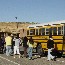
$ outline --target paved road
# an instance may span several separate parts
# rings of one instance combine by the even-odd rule
[[[0,54],[0,65],[65,65],[65,58],[59,58],[55,59],[58,61],[47,61],[47,57],[43,57],[39,58],[38,56],[40,55],[33,56],[34,60],[29,60],[29,59],[24,57],[22,58],[23,57],[19,58],[18,57],[17,55],[15,59],[14,60],[13,56],[7,56],[4,54]],[[23,56],[23,55],[22,54],[22,56]]]
[[[16,55],[16,58],[14,59],[13,56],[7,56],[5,54],[0,54],[0,65],[65,65],[65,58],[58,58],[56,59],[57,61],[53,61],[51,60],[51,61],[47,61],[47,57],[41,57],[40,59],[38,54],[36,54],[33,56],[34,60],[30,60],[28,58],[23,57],[23,55],[21,55],[21,58],[18,58],[18,56]],[[23,58],[22,58],[23,57]]]

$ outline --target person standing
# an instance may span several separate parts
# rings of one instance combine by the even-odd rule
[[[52,53],[52,49],[54,49],[54,42],[52,38],[49,38],[49,40],[47,42],[48,54],[48,60],[49,62],[52,58],[53,61],[54,57],[53,55],[52,57],[51,51]]]
[[[12,39],[10,35],[12,34],[8,33],[8,35],[5,39],[6,47],[6,55],[9,56],[11,55],[11,51]]]
[[[15,39],[15,36],[14,35],[10,37],[12,37],[12,45],[11,47],[12,51],[12,55],[14,51],[15,40],[14,42]]]
[[[2,53],[2,40],[0,35],[0,53]]]
[[[33,59],[32,58],[32,56],[33,44],[34,43],[32,37],[28,40],[28,42],[27,43],[29,47],[28,46],[28,50],[29,60]]]
[[[28,38],[26,36],[23,38],[23,42],[24,52],[24,57],[27,57],[27,51],[28,45],[27,44]]]
[[[14,57],[15,59],[15,54],[18,54],[20,59],[20,50],[19,46],[21,43],[21,42],[18,36],[14,39],[12,40],[15,41],[14,50]]]
[[[2,46],[2,53],[4,53],[4,48],[5,40],[4,36],[1,36],[1,40]]]

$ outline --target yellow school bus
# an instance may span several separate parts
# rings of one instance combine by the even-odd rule
[[[64,22],[62,23],[49,24],[45,23],[47,24],[41,24],[37,25],[39,24],[33,25],[31,25],[27,27],[27,36],[29,39],[32,35],[32,37],[34,41],[34,47],[35,47],[37,52],[41,55],[44,53],[45,55],[48,49],[47,48],[47,42],[50,36],[51,37],[52,37],[54,41],[54,48],[62,55],[64,55],[65,53],[65,23]]]

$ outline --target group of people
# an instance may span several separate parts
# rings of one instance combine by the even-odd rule
[[[13,36],[15,37],[11,36],[11,34],[9,32],[8,34],[4,39],[4,41],[2,41],[3,39],[1,37],[0,42],[0,50],[3,54],[4,52],[4,48],[6,47],[6,51],[5,51],[7,56],[9,56],[13,54],[14,54],[14,59],[16,56],[16,54],[19,55],[19,59],[21,55],[20,52],[20,47],[21,43],[24,49],[24,57],[27,57],[25,58],[29,57],[29,59],[32,59],[32,56],[33,44],[34,43],[32,38],[31,36],[29,40],[26,36],[21,39],[19,36],[20,35]],[[5,47],[4,46],[5,44]]]
[[[17,53],[19,55],[19,59],[21,55],[20,52],[20,45],[21,43],[24,49],[24,57],[27,57],[25,58],[29,57],[30,61],[32,58],[33,46],[34,42],[31,36],[29,39],[25,36],[25,37],[21,39],[21,37],[20,39],[18,35],[17,35],[13,37],[12,38],[11,34],[8,34],[5,38],[1,37],[0,38],[0,49],[2,52],[3,54],[4,52],[4,43],[6,46],[6,55],[9,56],[10,56],[13,52],[14,56],[15,59]],[[51,52],[54,48],[54,42],[52,38],[48,38],[50,39],[47,41],[48,55],[48,61],[52,59],[53,60],[55,60],[55,56],[52,55]]]

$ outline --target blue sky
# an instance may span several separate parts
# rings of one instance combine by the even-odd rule
[[[2,21],[7,22],[5,21],[9,22],[13,22],[12,21],[14,22],[16,21],[19,22],[17,21],[22,22],[36,22],[41,23],[53,21],[65,20],[65,0],[0,0],[0,22],[4,22]],[[17,19],[14,17],[19,17]]]

